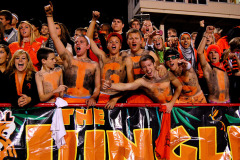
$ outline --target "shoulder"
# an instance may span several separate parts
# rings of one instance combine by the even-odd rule
[[[53,71],[56,72],[62,72],[62,68],[60,67],[55,67]]]
[[[130,49],[126,49],[128,50],[123,50],[120,52],[120,56],[124,56],[122,57],[127,56],[131,56],[131,54],[132,54]]]
[[[18,42],[14,42],[10,44],[9,43],[9,48],[18,47],[19,47],[19,43]]]

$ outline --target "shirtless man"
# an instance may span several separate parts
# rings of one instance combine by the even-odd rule
[[[178,51],[174,49],[168,49],[165,53],[165,61],[166,65],[170,70],[179,80],[182,84],[182,91],[179,97],[178,103],[207,103],[206,99],[204,95],[198,82],[198,79],[196,74],[190,63],[186,61],[183,59],[179,59],[179,55],[180,56]]]
[[[91,23],[88,30],[87,35],[90,39],[91,48],[94,54],[98,57],[101,71],[101,79],[106,80],[110,80],[114,83],[123,83],[125,80],[127,75],[128,82],[133,82],[134,80],[132,66],[132,62],[131,58],[126,56],[124,57],[119,54],[119,52],[121,48],[122,40],[122,36],[119,34],[114,32],[109,34],[107,38],[107,47],[109,51],[109,58],[107,55],[103,50],[99,49],[95,42],[93,41],[93,37],[94,27],[98,18],[100,17],[100,13],[97,11],[93,11],[93,15]],[[119,96],[112,98],[111,94],[112,95],[116,94],[116,91],[114,91],[110,89],[102,89],[102,86],[101,88],[101,92],[98,101],[98,103],[106,103],[106,104],[105,108],[110,109],[112,109],[117,102],[117,100],[121,97]]]
[[[182,88],[182,86],[180,82],[171,72],[167,72],[165,76],[161,78],[159,76],[158,72],[155,67],[155,63],[153,57],[149,55],[145,55],[141,57],[140,62],[140,66],[143,71],[145,75],[141,78],[138,79],[133,82],[129,83],[111,83],[111,81],[105,81],[103,85],[104,90],[105,89],[110,88],[118,91],[135,90],[139,88],[143,89],[148,96],[156,103],[160,103],[166,105],[166,113],[170,113],[174,104],[181,92]],[[176,88],[173,95],[172,93],[170,83],[171,84]]]
[[[56,33],[53,17],[52,12],[53,14],[53,7],[51,3],[49,6],[45,6],[45,10],[47,18],[49,29],[50,35],[53,41],[58,53],[63,61],[64,73],[64,83],[68,88],[67,92],[64,96],[68,103],[85,103],[89,106],[93,106],[96,104],[96,100],[99,94],[100,90],[100,69],[98,63],[91,60],[87,57],[87,51],[90,47],[90,42],[87,36],[79,36],[75,39],[75,43],[74,48],[76,52],[76,56],[75,57],[66,49]]]
[[[148,55],[148,54],[152,56],[157,64],[158,66],[159,62],[158,58],[154,52],[147,50],[141,48],[142,40],[142,36],[140,31],[134,28],[131,28],[127,33],[127,42],[130,48],[130,49],[122,51],[122,55],[125,56],[125,55],[130,56],[133,62],[134,78],[134,79],[141,78],[143,75],[143,71],[142,73],[140,67],[139,63],[140,57],[144,55]]]
[[[36,73],[35,77],[38,90],[39,97],[41,102],[55,102],[57,96],[58,97],[63,97],[63,92],[68,88],[64,85],[63,84],[63,78],[62,69],[59,67],[55,67],[56,62],[54,50],[53,50],[49,48],[40,48],[37,53],[37,56],[38,60],[42,66],[41,70],[40,71]]]
[[[134,78],[135,80],[142,77],[144,74],[140,67],[139,62],[141,56],[146,55],[151,55],[154,59],[158,67],[159,62],[158,58],[154,52],[147,50],[141,48],[142,42],[143,44],[141,32],[139,30],[132,28],[127,33],[127,42],[130,48],[131,49],[126,50],[121,53],[124,57],[125,55],[129,56],[132,60],[133,62],[133,66]],[[152,103],[152,101],[146,96],[140,92],[138,92],[138,93],[131,96],[127,101],[129,103]],[[163,66],[162,64],[161,66]]]
[[[203,36],[200,44],[197,50],[201,66],[203,71],[203,75],[206,79],[209,91],[209,95],[208,99],[210,103],[228,103],[230,102],[229,95],[229,81],[227,73],[222,63],[219,62],[221,55],[221,51],[218,45],[210,45],[207,50],[207,55],[210,61],[210,63],[208,63],[204,55],[204,49],[207,42],[207,37],[211,34],[212,34],[214,30],[214,26],[207,26],[206,30]]]

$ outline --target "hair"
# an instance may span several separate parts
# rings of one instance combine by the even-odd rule
[[[140,31],[138,29],[132,28],[128,30],[126,34],[127,40],[129,36],[129,34],[134,33],[138,33],[140,35],[140,39],[142,39],[142,35]]]
[[[151,22],[152,26],[153,24],[153,22],[149,19],[145,19],[142,24],[145,25],[143,24],[147,21]]]
[[[2,22],[0,20],[0,42],[3,42],[4,40],[4,30],[5,30]]]
[[[22,49],[18,50],[13,54],[13,56],[9,62],[7,68],[7,73],[9,73],[11,75],[15,73],[16,69],[15,65],[15,61],[16,57],[17,57],[23,54],[26,54],[28,61],[28,63],[25,70],[26,72],[26,80],[30,80],[31,78],[32,73],[35,72],[35,69],[32,62],[30,57],[28,53]]]
[[[140,21],[136,18],[135,18],[131,19],[131,21],[129,23],[130,28],[131,27],[133,22],[138,22],[139,24],[140,25],[141,25]]]
[[[166,31],[170,31],[171,30],[174,34],[175,32],[177,37],[177,30],[173,28],[170,28]]]
[[[87,32],[87,29],[80,27],[74,30],[76,31],[80,31],[82,35],[83,32]]]
[[[0,48],[3,48],[7,54],[8,56],[8,60],[6,64],[7,66],[9,62],[9,61],[11,58],[11,54],[10,50],[8,46],[3,44],[0,44]]]
[[[118,19],[121,20],[122,24],[124,24],[124,20],[123,16],[119,15],[115,15],[114,17],[113,15],[112,22],[114,19]]]
[[[139,64],[142,69],[141,63],[148,60],[152,60],[151,61],[154,65],[155,61],[154,58],[150,55],[144,55],[142,56],[141,57],[139,63]]]
[[[43,23],[42,26],[47,26],[48,28],[48,24],[47,23]]]
[[[234,51],[236,49],[240,49],[240,37],[237,37],[233,38],[229,43],[231,52],[232,51]]]
[[[56,24],[60,26],[61,29],[61,33],[60,38],[62,42],[64,45],[65,46],[68,44],[66,43],[71,43],[72,42],[71,39],[70,34],[67,28],[63,23],[56,22],[53,24],[57,25]]]
[[[23,39],[22,35],[21,37],[20,29],[22,24],[25,23],[29,25],[31,30],[30,35],[30,44],[31,46],[34,41],[35,43],[35,36],[33,28],[31,24],[27,21],[21,21],[18,27],[18,42],[20,46]]]
[[[88,46],[89,44],[90,46],[90,40],[86,38],[88,38],[88,37],[82,34],[78,35],[76,38],[79,37],[83,37],[86,41]],[[75,40],[76,40],[77,39],[75,39]]]
[[[33,18],[29,20],[29,23],[35,26],[39,32],[41,31],[42,23],[40,20]]]
[[[42,47],[44,48],[40,48],[37,52],[37,58],[41,66],[42,64],[42,59],[48,60],[47,59],[49,55],[49,54],[54,53],[54,50],[50,48],[46,47]]]
[[[170,55],[175,55],[178,59],[180,56],[180,55],[178,51],[179,50],[177,50],[173,48],[169,48],[171,49],[167,49],[165,52],[164,57],[165,62],[166,60],[166,58]]]
[[[240,37],[236,37],[234,38],[229,42],[230,48],[224,51],[222,56],[223,60],[227,60],[230,53],[234,51],[236,49],[240,49]]]
[[[10,11],[6,10],[1,10],[0,13],[1,16],[5,16],[5,18],[8,22],[9,19],[10,23],[9,21],[10,26],[12,23],[12,13]]]

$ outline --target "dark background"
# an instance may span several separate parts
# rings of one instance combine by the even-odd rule
[[[94,10],[100,11],[101,15],[100,20],[99,18],[100,23],[111,23],[113,16],[119,16],[119,15],[123,16],[127,26],[127,18],[128,14],[127,12],[128,4],[127,0],[116,1],[116,0],[78,0],[80,1],[72,0],[68,0],[62,1],[58,0],[52,0],[54,11],[54,21],[63,23],[67,26],[72,36],[75,29],[79,27],[85,27],[89,25],[89,21],[91,20],[92,12]],[[14,1],[9,0],[5,1],[1,1],[0,10],[8,10],[18,15],[20,21],[24,20],[28,20],[32,18],[36,18],[40,20],[44,23],[46,23],[46,18],[44,10],[44,6],[49,4],[49,0],[36,0]]]

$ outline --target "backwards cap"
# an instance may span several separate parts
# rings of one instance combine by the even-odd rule
[[[117,36],[120,40],[121,44],[123,40],[121,35],[115,32],[113,32],[109,34],[107,38],[107,43],[109,39],[113,36]]]

